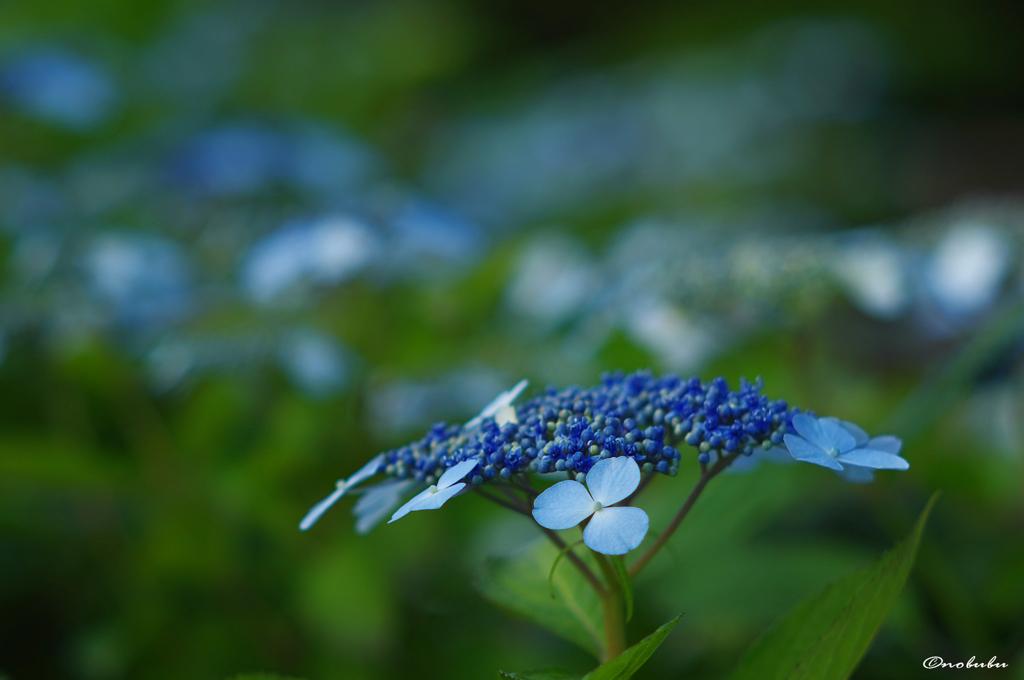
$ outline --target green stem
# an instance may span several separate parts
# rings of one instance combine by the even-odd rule
[[[501,506],[509,509],[526,516],[531,516],[528,510],[524,508],[521,504],[516,504],[496,497],[481,488],[478,487],[473,490],[483,497]]]
[[[598,578],[576,554],[570,550],[565,554],[585,578],[589,584],[599,596],[604,597],[605,589]],[[527,506],[513,497],[508,501],[494,496],[478,487],[473,490],[483,497],[503,507],[532,518],[531,512]],[[561,550],[565,548],[566,544],[555,531],[539,526],[555,545]]]
[[[567,550],[566,555],[586,579],[597,594],[604,599],[606,590],[601,582],[589,568],[572,550]],[[557,547],[561,550],[566,548],[566,544],[558,535],[555,531],[541,526],[542,530]]]
[[[605,555],[594,552],[608,585],[607,590],[602,594],[605,634],[605,646],[604,655],[600,662],[604,663],[622,654],[626,648],[625,625],[625,611],[623,597],[617,576]]]
[[[721,457],[713,466],[703,471],[697,483],[674,518],[642,555],[628,568],[628,573],[631,578],[635,577],[650,561],[667,542],[691,509],[708,482],[728,466],[741,453],[737,451],[729,455]]]

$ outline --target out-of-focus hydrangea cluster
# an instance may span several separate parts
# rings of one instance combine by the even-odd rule
[[[531,319],[530,328],[569,332],[574,350],[583,355],[595,352],[613,330],[620,330],[673,370],[695,370],[720,351],[767,324],[792,324],[819,313],[843,296],[864,315],[887,323],[910,321],[918,341],[924,344],[969,330],[1002,299],[1019,295],[1019,281],[1024,275],[1024,205],[1014,201],[970,201],[885,229],[878,227],[839,231],[804,215],[763,215],[755,224],[697,215],[676,221],[646,220],[624,226],[602,254],[596,256],[569,235],[541,235],[523,245],[506,296],[508,306],[519,316]]]
[[[514,418],[488,417],[470,427],[438,423],[420,440],[385,453],[381,470],[388,476],[433,484],[444,470],[465,460],[478,460],[478,467],[470,481],[476,485],[496,477],[507,479],[521,472],[567,472],[581,480],[598,460],[626,456],[636,461],[642,471],[675,475],[682,457],[675,447],[684,442],[699,449],[699,459],[703,464],[724,453],[738,451],[750,456],[759,448],[780,444],[795,412],[783,401],[772,401],[760,394],[761,384],[742,381],[740,388],[732,392],[722,377],[706,383],[694,377],[687,381],[670,374],[659,378],[643,371],[625,375],[619,373],[606,375],[599,386],[588,388],[571,387],[557,392],[554,388],[516,407]]]
[[[771,26],[722,48],[641,60],[573,75],[509,97],[501,109],[457,108],[421,133],[411,157],[399,159],[336,116],[256,113],[243,96],[263,35],[291,16],[284,5],[182,13],[139,46],[15,41],[0,54],[0,102],[7,125],[27,121],[75,140],[66,156],[50,162],[8,161],[0,169],[0,228],[10,246],[0,294],[0,332],[6,340],[24,331],[39,332],[55,346],[100,334],[144,362],[156,390],[174,389],[199,373],[273,363],[299,388],[316,397],[337,394],[355,383],[364,350],[347,340],[343,321],[317,313],[334,290],[443,286],[477,269],[494,251],[518,253],[505,289],[514,327],[543,342],[561,333],[577,361],[591,359],[614,332],[622,332],[668,370],[694,371],[747,333],[815,313],[842,294],[867,315],[889,321],[912,317],[930,338],[957,335],[1014,288],[1024,250],[1024,206],[980,201],[904,224],[847,231],[818,206],[739,203],[748,217],[717,213],[699,196],[708,188],[754,199],[814,168],[813,143],[792,143],[870,120],[884,104],[889,59],[886,42],[872,26],[854,21],[797,21]],[[458,378],[431,375],[417,382],[370,380],[369,401],[384,427],[417,428],[466,407]],[[596,247],[572,236],[605,214],[619,215]],[[579,374],[555,375],[539,364],[514,369],[575,380]]]

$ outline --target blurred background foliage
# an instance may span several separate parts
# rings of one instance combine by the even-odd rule
[[[499,1],[251,2],[14,0],[0,4],[0,668],[6,678],[219,678],[247,670],[311,678],[480,678],[505,670],[558,665],[584,671],[592,662],[570,644],[490,608],[472,588],[474,570],[487,555],[509,554],[534,537],[534,528],[473,496],[358,538],[343,506],[304,534],[296,526],[307,509],[373,454],[419,436],[434,420],[462,421],[522,376],[543,385],[594,384],[602,370],[642,368],[729,378],[764,376],[768,395],[903,437],[910,470],[857,487],[809,466],[770,466],[718,479],[639,586],[634,641],[682,611],[678,629],[637,677],[722,677],[766,624],[820,584],[872,558],[905,534],[934,488],[943,489],[906,592],[855,678],[919,678],[924,657],[1000,659],[1024,679],[1024,300],[1024,41],[1024,5],[993,1],[691,2]],[[684,464],[680,477],[654,482],[645,501],[654,526],[666,524],[695,472]]]

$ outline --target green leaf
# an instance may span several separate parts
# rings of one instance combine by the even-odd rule
[[[583,543],[582,539],[571,544],[567,545],[560,550],[551,567],[548,577],[548,586],[552,598],[556,598],[553,582],[554,575],[557,567],[563,557],[575,547]]]
[[[868,648],[903,587],[913,564],[923,528],[938,494],[934,494],[927,504],[910,535],[874,563],[845,576],[798,604],[754,643],[728,680],[843,680],[850,675]]]
[[[518,615],[576,644],[599,659],[604,649],[604,630],[602,602],[576,568],[563,568],[553,575],[551,583],[557,598],[551,598],[547,584],[550,567],[558,552],[550,543],[543,540],[531,544],[523,553],[511,558],[488,558],[477,572],[475,585],[484,597],[501,608]],[[588,561],[589,555],[581,555],[581,559]]]
[[[559,669],[541,669],[517,673],[499,671],[499,677],[511,680],[580,680],[580,675]]]
[[[299,680],[290,676],[283,676],[273,673],[246,673],[233,676],[228,680]]]
[[[618,656],[603,664],[593,671],[584,676],[582,680],[626,680],[631,676],[643,665],[662,643],[672,629],[677,623],[680,617],[678,616],[659,628],[653,633],[628,649]]]
[[[620,584],[622,593],[626,607],[626,623],[632,619],[634,607],[634,599],[632,583],[622,557],[613,556],[609,558],[613,565]]]

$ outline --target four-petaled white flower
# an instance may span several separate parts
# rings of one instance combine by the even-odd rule
[[[818,418],[805,414],[797,414],[792,419],[798,435],[788,434],[784,435],[784,442],[795,459],[840,471],[851,468],[863,468],[905,470],[909,468],[909,463],[898,455],[902,442],[899,438],[887,435],[869,439],[867,433],[857,426],[834,418]],[[857,474],[851,475],[851,481],[862,481],[866,469]]]
[[[466,485],[462,479],[478,466],[479,462],[475,459],[469,459],[461,462],[447,469],[438,480],[436,485],[431,486],[415,496],[393,514],[388,523],[392,523],[413,511],[433,509],[438,509],[449,499],[461,491]]]
[[[639,546],[648,531],[649,518],[642,509],[628,506],[608,507],[625,499],[636,490],[640,481],[640,471],[636,462],[630,457],[617,457],[599,460],[586,476],[586,487],[580,482],[569,480],[560,482],[547,489],[534,500],[533,516],[542,527],[555,530],[569,529],[590,517],[583,537],[584,543],[594,551],[609,555],[622,555]]]

